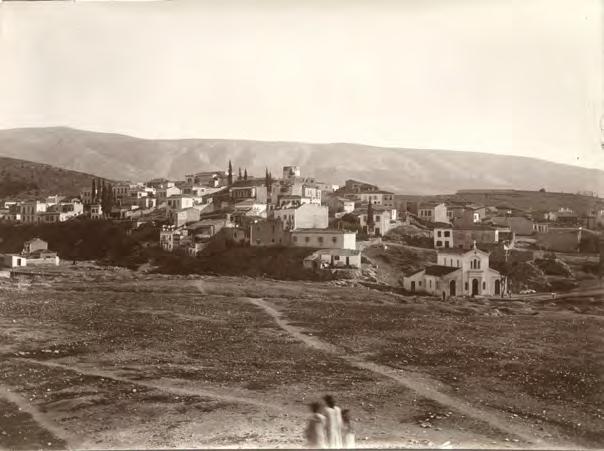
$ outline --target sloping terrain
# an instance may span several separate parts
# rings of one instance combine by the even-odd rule
[[[575,192],[580,190],[603,191],[604,172],[528,158],[453,151],[383,148],[346,143],[324,144],[208,139],[147,140],[116,134],[101,133],[63,128],[25,128],[0,131],[0,155],[27,159],[117,179],[147,180],[157,177],[182,178],[184,174],[199,170],[226,169],[229,158],[236,168],[245,166],[250,174],[262,175],[267,166],[277,175],[283,165],[294,164],[302,166],[303,174],[314,176],[326,182],[340,183],[349,178],[364,180],[397,192],[424,194],[447,193],[469,188],[508,188],[538,190],[543,187],[551,191]]]
[[[436,300],[391,295],[359,287],[344,288],[325,283],[287,282],[235,277],[181,277],[152,275],[67,264],[56,269],[56,277],[0,281],[0,433],[0,449],[65,448],[91,449],[134,448],[301,447],[309,403],[331,392],[342,407],[351,409],[359,447],[446,448],[602,448],[602,397],[598,389],[602,356],[600,343],[601,295],[584,299],[578,313],[573,299],[440,302]]]
[[[82,188],[90,186],[94,175],[36,162],[10,158],[0,157],[0,198],[20,198],[39,197],[49,195],[58,194],[77,196]]]

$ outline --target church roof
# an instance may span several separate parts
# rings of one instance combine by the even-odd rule
[[[425,268],[425,275],[441,276],[446,275],[461,269],[462,268],[440,265],[432,265]]]

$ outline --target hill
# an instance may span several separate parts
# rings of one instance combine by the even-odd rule
[[[10,158],[0,157],[0,198],[20,198],[41,197],[54,194],[78,195],[81,188],[90,186],[94,175],[65,169],[45,164]]]
[[[535,190],[545,187],[549,191],[575,192],[582,190],[604,192],[604,171],[559,164],[531,158],[453,151],[383,148],[354,144],[321,144],[207,139],[149,140],[116,134],[100,133],[59,127],[9,129],[0,131],[0,155],[25,159],[59,166],[77,171],[90,172],[112,179],[146,180],[158,177],[182,178],[185,173],[213,169],[226,169],[228,160],[232,159],[235,167],[247,167],[249,173],[263,175],[266,165],[277,175],[282,165],[295,164],[302,166],[304,174],[313,175],[327,182],[340,183],[349,178],[365,180],[395,192],[423,194],[451,193],[460,189],[483,188],[509,188]]]

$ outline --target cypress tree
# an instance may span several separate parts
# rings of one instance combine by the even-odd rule
[[[243,178],[245,182],[246,181],[248,180],[247,168],[245,168],[244,170],[244,174]]]
[[[233,184],[233,172],[231,160],[229,160],[228,169],[228,177],[227,181],[229,187],[230,186]]]
[[[367,224],[368,232],[369,234],[369,229],[373,228],[374,224],[375,226],[374,219],[373,204],[371,200],[370,199],[367,209]]]
[[[92,181],[91,198],[91,203],[95,203],[96,195],[96,181],[93,177]]]
[[[241,168],[239,166],[238,173],[238,178],[237,180],[239,181],[243,179]]]

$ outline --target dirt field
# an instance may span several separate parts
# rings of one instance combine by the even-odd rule
[[[602,447],[602,321],[604,302],[597,296],[544,301],[477,302],[454,305],[424,298],[406,298],[359,287],[345,288],[326,283],[282,282],[246,278],[137,276],[75,270],[70,277],[0,283],[0,448],[30,449],[35,448],[298,447],[303,445],[302,435],[309,402],[329,392],[354,415],[358,446],[519,448]]]

